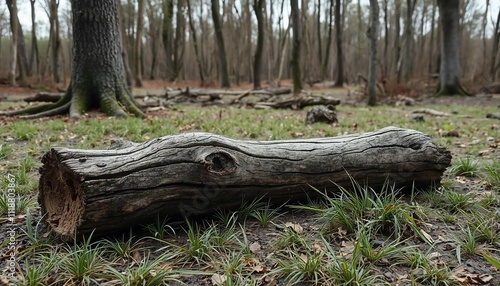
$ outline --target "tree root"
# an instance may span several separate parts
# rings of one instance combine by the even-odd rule
[[[2,112],[0,115],[7,116],[19,116],[24,119],[30,119],[53,116],[60,115],[68,113],[72,119],[77,119],[87,110],[93,107],[98,106],[105,114],[109,116],[126,117],[130,115],[144,118],[147,115],[139,108],[139,104],[135,101],[127,89],[118,85],[110,90],[102,91],[98,92],[98,96],[94,97],[84,88],[78,88],[70,84],[67,92],[60,100],[54,103],[37,106],[10,112]],[[92,101],[98,100],[97,103]]]

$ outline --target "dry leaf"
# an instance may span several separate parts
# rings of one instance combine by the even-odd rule
[[[260,250],[261,250],[261,245],[257,241],[250,244],[249,248],[251,252],[255,254],[256,253]]]
[[[291,229],[295,232],[298,233],[302,233],[303,231],[303,227],[298,224],[296,224],[291,222],[287,222],[283,225],[286,225],[284,226]]]
[[[453,273],[450,277],[450,279],[454,280],[463,284],[468,285],[474,284],[475,285],[482,285],[487,283],[493,279],[492,275],[486,274],[474,274],[467,272],[463,266],[459,266]]]
[[[214,274],[213,274],[211,278],[212,284],[213,285],[217,286],[222,285],[226,282],[227,278],[227,276],[226,275]]]
[[[428,243],[432,244],[433,242],[434,244],[434,239],[426,232],[422,229],[420,229],[421,232],[423,236],[424,236]]]
[[[312,248],[313,248],[315,254],[318,254],[324,252],[324,250],[322,246],[316,243],[314,243]]]

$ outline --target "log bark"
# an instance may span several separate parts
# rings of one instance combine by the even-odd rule
[[[217,210],[237,207],[244,201],[260,198],[277,202],[290,201],[317,194],[310,186],[334,191],[337,186],[350,187],[353,179],[377,189],[387,182],[392,183],[399,187],[426,187],[439,184],[443,172],[450,165],[451,157],[450,152],[434,143],[429,136],[414,130],[389,127],[373,132],[328,138],[260,142],[235,140],[207,133],[191,133],[157,138],[143,143],[115,142],[109,150],[83,150],[64,148],[53,148],[43,156],[39,189],[39,201],[45,221],[53,233],[65,240],[94,232],[94,236],[110,233],[154,220],[158,216],[181,217],[211,213]]]

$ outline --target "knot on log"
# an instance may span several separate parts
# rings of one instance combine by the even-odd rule
[[[215,173],[220,175],[224,175],[234,173],[236,169],[236,161],[234,157],[230,154],[225,152],[220,151],[218,152],[212,153],[205,157],[205,163],[209,172]]]

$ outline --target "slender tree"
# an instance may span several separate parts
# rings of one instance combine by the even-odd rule
[[[370,0],[370,26],[368,31],[369,45],[369,60],[368,83],[368,105],[375,106],[377,101],[376,98],[376,78],[377,56],[377,45],[379,26],[379,5],[377,0]]]
[[[403,77],[405,82],[408,82],[410,79],[412,71],[412,54],[411,54],[413,42],[413,13],[416,1],[417,0],[407,0],[406,14],[405,25],[405,43],[403,67],[404,67],[403,72]]]
[[[498,53],[500,42],[500,11],[499,9],[497,16],[497,18],[494,31],[492,47],[492,53],[490,65],[490,73],[491,81],[493,82],[495,81],[497,72],[499,68],[500,64],[497,64],[497,60],[496,58]]]
[[[441,33],[441,54],[440,77],[437,95],[469,95],[463,88],[460,83],[460,59],[459,55],[460,51],[459,36],[459,25],[460,13],[459,8],[460,4],[460,0],[438,0],[440,19],[442,32]]]
[[[200,78],[201,84],[203,87],[205,81],[204,76],[203,67],[201,57],[199,53],[198,43],[196,31],[192,17],[192,14],[190,0],[186,0],[188,12],[188,19],[190,31],[193,42],[193,46],[195,54],[196,61],[198,68],[198,73]]]
[[[219,0],[211,0],[211,7],[212,17],[213,21],[217,44],[220,64],[221,74],[221,87],[226,88],[230,88],[229,74],[228,70],[227,55],[225,49],[224,38],[221,25],[219,13]]]
[[[254,65],[253,73],[254,71],[253,81],[254,89],[261,89],[260,79],[261,73],[262,59],[264,39],[264,18],[263,11],[265,4],[265,0],[254,0],[253,6],[256,18],[257,18],[258,31],[256,48],[254,58]]]
[[[341,22],[342,24],[341,13],[341,0],[336,0],[335,7],[335,22],[336,36],[337,58],[337,75],[335,83],[335,86],[342,87],[344,83],[344,71],[343,48],[343,37],[342,32],[343,28]]]
[[[52,56],[52,78],[55,83],[59,83],[61,80],[61,73],[60,75],[61,67],[60,57],[61,51],[61,47],[60,26],[58,13],[59,1],[57,0],[49,0],[49,9],[50,29],[51,33],[50,36]]]
[[[10,15],[11,39],[11,56],[10,71],[9,76],[11,85],[16,85],[16,78],[17,74],[16,70],[17,64],[17,49],[18,33],[18,29],[19,23],[17,19],[17,0],[6,0]]]
[[[36,29],[37,27],[36,23],[35,4],[36,0],[30,0],[31,16],[31,20],[32,28],[31,32],[32,36],[31,41],[31,46],[30,61],[29,66],[30,64],[30,70],[33,70],[33,66],[37,67],[35,73],[39,81],[40,79],[41,81],[40,74],[40,62],[39,55],[38,42]]]
[[[131,96],[127,88],[121,54],[121,44],[118,23],[118,2],[114,0],[73,0],[72,4],[73,34],[73,53],[71,82],[66,93],[58,102],[34,107],[19,111],[5,113],[5,115],[27,115],[26,118],[31,118],[69,113],[72,118],[77,119],[87,110],[94,108],[99,108],[109,116],[126,116],[130,113],[137,116],[145,116]]]
[[[300,17],[300,13],[298,5],[298,0],[291,0],[291,15],[293,34],[293,40],[291,60],[292,77],[293,79],[294,93],[297,94],[301,92],[302,88],[301,70],[300,63],[301,44],[302,40],[302,34]]]
[[[394,74],[396,74],[398,84],[401,80],[401,40],[401,26],[400,22],[401,18],[401,0],[395,0],[394,4],[395,6],[395,12],[394,19],[395,17],[394,46],[394,52],[393,50],[394,57],[394,61],[393,70]]]
[[[144,0],[138,0],[138,4],[137,21],[136,35],[134,51],[134,64],[135,80],[135,84],[138,88],[143,86],[142,77],[142,35],[143,31],[144,13]]]

